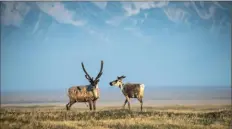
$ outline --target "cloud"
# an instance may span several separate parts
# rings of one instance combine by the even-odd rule
[[[183,22],[188,23],[188,19],[190,15],[188,12],[180,8],[170,7],[168,7],[169,2],[167,1],[164,1],[160,2],[121,2],[123,8],[126,12],[125,16],[118,17],[120,16],[114,17],[106,22],[107,23],[112,25],[117,26],[128,17],[139,14],[141,10],[149,9],[154,8],[162,8],[167,16],[169,20],[170,20],[176,23],[179,22]],[[149,15],[146,13],[144,14],[145,18],[145,19],[140,19],[140,20],[141,25],[147,17]],[[187,4],[186,2],[185,4]]]
[[[137,14],[141,12],[139,11],[142,10],[153,8],[161,8],[167,6],[169,2],[167,1],[162,1],[158,2],[121,2],[122,6],[127,13],[125,14],[128,16],[132,16]]]
[[[208,19],[212,18],[214,16],[216,8],[214,5],[211,5],[208,10],[203,6],[205,5],[200,5],[204,8],[200,9],[196,6],[195,2],[193,2],[191,3],[194,8],[199,16],[203,19],[207,20]]]
[[[30,10],[30,7],[24,2],[2,2],[1,13],[1,24],[8,25],[6,26],[11,25],[15,26],[20,27],[20,26],[22,23],[24,19],[24,18]]]
[[[99,30],[98,31],[95,27],[86,24],[87,22],[83,20],[77,19],[74,18],[77,16],[76,12],[69,10],[66,8],[64,6],[61,2],[37,2],[37,4],[41,10],[52,17],[57,21],[60,23],[69,24],[71,24],[75,26],[85,26],[81,28],[81,29],[87,32],[91,35],[105,42],[108,42],[109,40],[107,36]],[[37,25],[35,25],[35,31]],[[102,8],[103,8],[102,4],[101,7]],[[100,4],[97,5],[100,6]]]
[[[82,20],[77,20],[73,17],[77,14],[73,11],[71,11],[65,8],[63,4],[59,2],[37,2],[37,4],[41,10],[51,16],[60,23],[69,24],[71,24],[75,26],[82,26],[86,24],[86,21]]]
[[[167,16],[170,20],[174,22],[178,22],[182,21],[186,23],[189,23],[189,19],[191,15],[191,12],[189,12],[190,8],[191,7],[192,7],[194,12],[196,12],[199,17],[203,20],[207,20],[211,19],[212,22],[213,22],[216,11],[216,8],[225,9],[217,2],[211,2],[213,3],[209,5],[210,4],[207,4],[207,7],[204,2],[199,2],[199,6],[198,4],[197,6],[195,2],[184,2],[184,6],[188,9],[184,9],[172,7],[167,7],[163,8],[164,11]],[[216,23],[212,23],[214,24],[216,25]]]
[[[132,2],[133,3],[129,2],[121,2],[124,10],[126,11],[126,15],[129,16],[135,15],[139,13],[140,12],[140,8],[133,8],[134,3]]]
[[[222,9],[227,9],[223,7],[222,7],[220,3],[216,1],[213,1],[214,4],[218,7]]]
[[[180,8],[170,7],[165,8],[163,9],[169,20],[170,20],[177,23],[178,22],[188,22],[188,17],[189,19],[190,14],[184,10]]]
[[[111,25],[116,26],[121,25],[119,24],[128,18],[128,17],[139,14],[141,10],[143,10],[153,8],[160,8],[164,7],[168,5],[168,1],[162,1],[160,2],[121,2],[122,6],[122,8],[127,12],[124,15],[120,16],[115,16],[110,19],[106,21],[106,23]],[[146,12],[145,16],[145,20],[146,19],[148,15]],[[144,19],[141,19],[140,22],[143,23],[144,21]]]
[[[101,9],[103,9],[104,10],[107,5],[107,2],[102,2],[104,1],[100,2],[91,2],[93,3]]]

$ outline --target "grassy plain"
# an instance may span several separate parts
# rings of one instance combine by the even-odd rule
[[[64,106],[41,106],[29,106],[19,107],[15,106],[7,107],[1,107],[0,111],[0,125],[1,129],[83,129],[149,129],[230,129],[231,120],[232,116],[231,105],[223,105],[217,106],[213,105],[197,106],[156,106],[144,107],[144,111],[142,112],[139,111],[140,108],[134,106],[131,111],[121,109],[121,107],[98,107],[97,112],[89,111],[87,107],[84,108],[72,107],[70,111],[65,110]]]

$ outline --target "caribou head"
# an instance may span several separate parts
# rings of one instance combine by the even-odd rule
[[[112,86],[116,86],[121,87],[123,84],[123,79],[127,77],[125,76],[119,76],[121,77],[117,77],[117,79],[113,81],[112,81],[109,83],[111,87]]]
[[[99,72],[95,79],[89,75],[84,66],[83,62],[81,63],[82,65],[83,71],[85,72],[85,76],[86,78],[89,82],[91,86],[91,88],[96,89],[98,88],[98,84],[100,80],[99,78],[100,78],[103,72],[102,73],[103,67],[103,61],[101,61],[101,67]]]

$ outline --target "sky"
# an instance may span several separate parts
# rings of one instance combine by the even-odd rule
[[[180,86],[187,87],[211,87],[215,86],[220,87],[230,87],[231,81],[231,3],[221,2],[172,2],[165,1],[161,2],[1,2],[1,91],[16,91],[66,89],[72,86],[88,84],[81,66],[81,62],[84,62],[86,68],[91,76],[96,77],[100,69],[100,60],[104,61],[103,75],[100,77],[99,88],[109,89],[109,81],[115,80],[117,76],[126,75],[125,82],[131,82],[142,83],[149,87],[176,87]]]

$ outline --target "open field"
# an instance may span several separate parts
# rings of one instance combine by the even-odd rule
[[[6,106],[1,108],[1,116],[0,127],[3,129],[49,129],[77,129],[81,128],[90,129],[92,128],[97,129],[105,129],[109,128],[122,129],[137,129],[144,128],[148,129],[152,128],[156,129],[165,129],[169,128],[176,129],[194,129],[230,129],[230,125],[232,116],[231,105],[218,106],[214,105],[202,106],[159,106],[155,107],[149,106],[144,107],[144,111],[140,112],[138,107],[133,106],[132,111],[123,110],[119,107],[97,107],[97,112],[89,111],[87,107],[83,108],[79,108],[74,106],[70,111],[66,111],[63,106],[44,106],[17,106]]]

